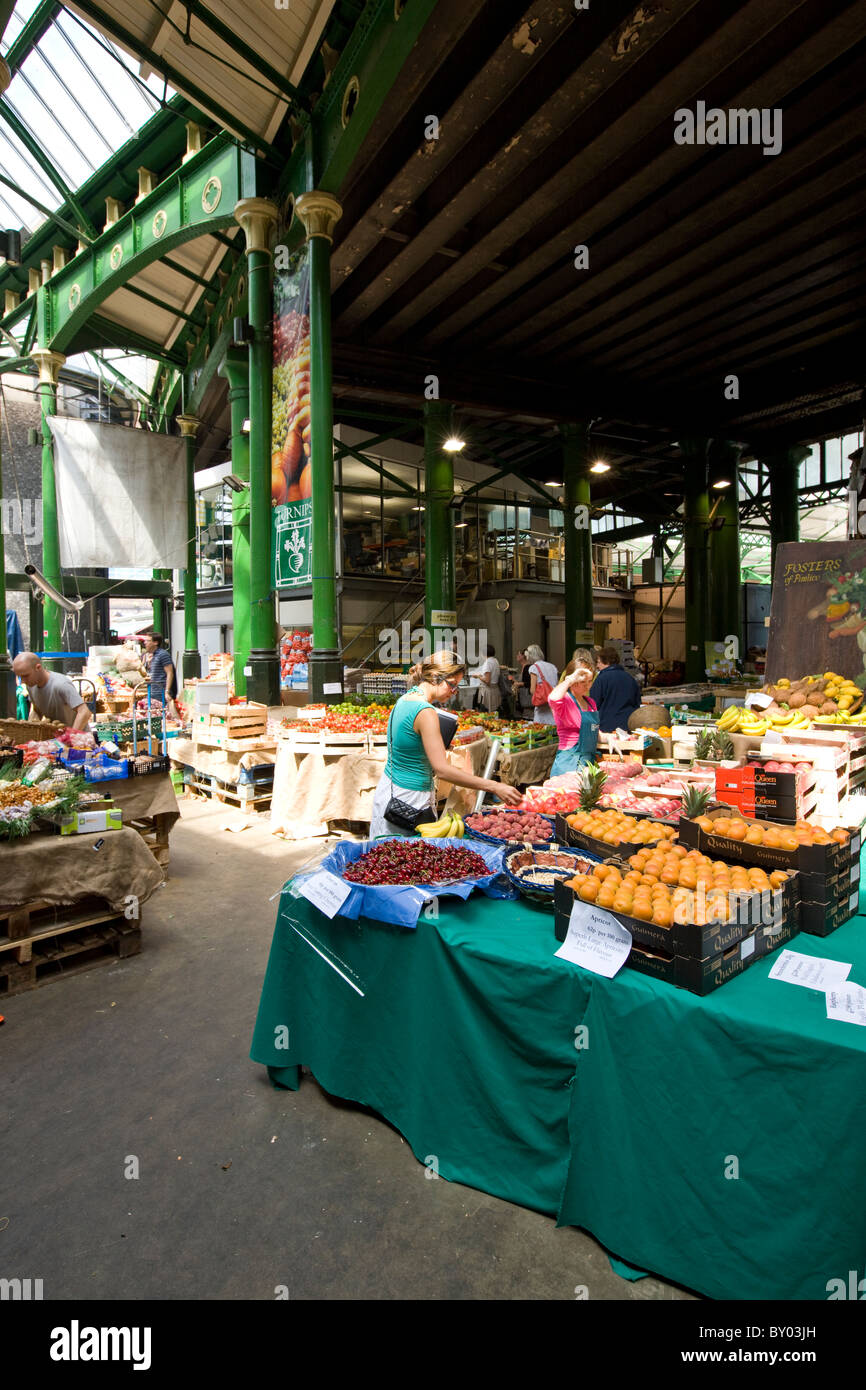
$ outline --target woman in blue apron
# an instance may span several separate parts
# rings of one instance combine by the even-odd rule
[[[599,726],[599,716],[595,702],[588,694],[596,672],[582,660],[576,659],[569,663],[560,681],[549,696],[549,704],[554,716],[560,746],[551,771],[551,777],[575,770],[596,760]]]

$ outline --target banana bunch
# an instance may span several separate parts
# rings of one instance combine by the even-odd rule
[[[431,823],[424,823],[418,826],[419,834],[426,838],[464,837],[465,829],[464,820],[451,810],[446,810],[438,821]]]
[[[860,716],[853,716],[845,710],[839,709],[835,714],[825,715],[821,715],[820,724],[851,724],[860,722]]]
[[[791,710],[769,714],[763,714],[755,710],[731,705],[716,722],[718,730],[730,733],[737,733],[751,737],[763,737],[772,729],[805,728],[810,727],[812,721],[801,714],[799,710]]]

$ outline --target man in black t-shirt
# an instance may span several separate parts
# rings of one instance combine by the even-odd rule
[[[619,665],[619,655],[615,647],[603,647],[599,653],[597,659],[598,674],[590,689],[590,694],[597,704],[599,712],[599,727],[602,732],[613,732],[619,728],[627,730],[629,717],[640,706],[641,696],[637,681]]]

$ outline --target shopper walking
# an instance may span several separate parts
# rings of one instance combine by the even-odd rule
[[[600,729],[604,732],[613,732],[619,729],[628,730],[630,715],[640,706],[641,697],[638,685],[632,676],[622,668],[616,647],[606,646],[599,653],[597,662],[599,673],[591,687],[591,693],[598,707],[600,718]]]
[[[534,708],[534,722],[549,724],[555,724],[554,716],[547,699],[542,697],[555,687],[558,681],[558,673],[556,667],[544,659],[544,652],[539,645],[531,645],[526,648],[526,655],[529,662],[531,702]]]
[[[551,777],[575,770],[595,760],[599,733],[599,718],[596,703],[589,693],[595,671],[589,664],[572,660],[566,668],[563,676],[549,696],[549,705],[553,712],[558,733],[560,746],[551,771]]]
[[[486,660],[480,668],[470,673],[479,677],[478,702],[479,707],[490,713],[497,711],[500,707],[502,700],[500,685],[501,668],[495,654],[495,648],[489,644],[486,649]]]
[[[369,837],[412,834],[411,830],[387,819],[386,812],[391,802],[398,801],[418,812],[421,822],[436,820],[435,778],[439,777],[455,785],[483,791],[496,796],[511,807],[520,804],[522,797],[517,789],[464,772],[448,763],[436,705],[446,702],[456,690],[465,669],[452,652],[440,650],[414,668],[410,675],[413,686],[393,707],[388,724],[388,755],[384,771],[374,795]]]

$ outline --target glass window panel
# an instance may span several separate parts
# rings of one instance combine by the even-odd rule
[[[820,446],[816,444],[812,446],[812,450],[810,455],[805,461],[806,468],[805,475],[805,486],[810,487],[819,486],[821,481],[820,458]]]

